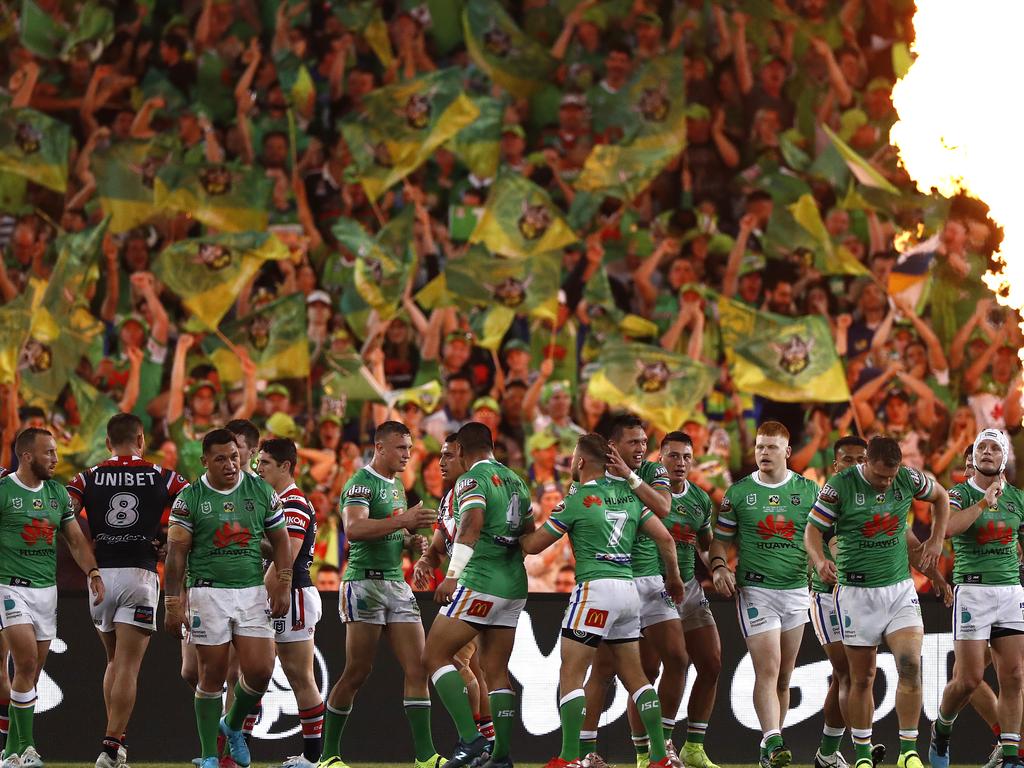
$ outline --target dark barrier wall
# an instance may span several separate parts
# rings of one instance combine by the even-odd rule
[[[48,761],[93,761],[105,726],[101,686],[104,656],[90,621],[85,597],[61,597],[57,636],[39,686],[36,733],[40,751]],[[558,654],[556,643],[566,595],[542,595],[531,597],[520,621],[510,671],[519,693],[521,717],[513,754],[518,761],[543,763],[559,751],[557,700]],[[180,647],[170,636],[160,632],[154,639],[142,669],[136,708],[128,732],[131,761],[185,761],[199,754],[190,692],[179,676]],[[712,603],[723,640],[723,669],[718,699],[707,737],[708,754],[718,763],[755,762],[760,734],[752,706],[753,672],[730,602]],[[411,743],[402,707],[402,674],[387,647],[381,649],[373,674],[358,697],[346,728],[342,757],[347,761],[411,762]],[[822,727],[821,708],[828,682],[829,668],[808,624],[792,684],[793,691],[785,735],[798,763],[812,763]],[[263,764],[302,752],[295,703],[279,667],[264,703],[264,718],[257,727],[254,760]],[[927,720],[935,719],[940,694],[953,665],[949,610],[929,600],[923,607],[927,633],[923,653],[924,708]],[[324,595],[325,615],[317,630],[317,678],[325,692],[341,672],[344,661],[344,631],[337,613],[337,595]],[[876,741],[885,741],[894,757],[898,746],[894,701],[897,678],[892,656],[884,652],[878,659]],[[599,748],[609,758],[628,765],[633,759],[624,712],[626,693],[620,686],[607,706]],[[982,763],[991,748],[991,735],[978,716],[969,710],[957,722],[957,763]],[[436,744],[442,753],[448,752],[456,739],[449,717],[435,695],[433,724]],[[921,718],[921,748],[925,749],[929,722]],[[435,613],[433,604],[421,601],[427,622]]]

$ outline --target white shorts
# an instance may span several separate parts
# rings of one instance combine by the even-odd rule
[[[275,642],[280,643],[287,643],[313,640],[315,628],[322,615],[322,602],[318,590],[313,586],[292,589],[291,606],[288,616],[278,618],[272,618],[272,622],[275,633]]]
[[[1015,632],[1024,633],[1024,589],[1019,585],[991,586],[967,584],[961,584],[954,587],[953,619],[953,628],[954,640],[990,640],[993,630],[1008,630]]]
[[[737,595],[737,610],[741,629],[745,637],[775,630],[785,632],[799,627],[808,621],[808,592],[806,588],[799,588],[782,590],[748,586],[740,586]]]
[[[0,588],[0,630],[15,625],[29,624],[33,626],[37,641],[50,641],[56,637],[57,586],[43,587],[26,587],[3,585]]]
[[[642,629],[655,624],[670,620],[675,620],[679,618],[679,614],[674,603],[666,590],[663,575],[638,577],[633,580],[640,602],[640,624]]]
[[[160,587],[159,578],[155,572],[139,568],[124,567],[99,569],[104,585],[104,598],[100,605],[92,605],[90,600],[90,612],[94,624],[100,632],[108,633],[114,631],[116,623],[126,624],[151,632],[156,631],[156,610],[159,600]]]
[[[900,630],[914,627],[924,629],[919,601],[912,578],[882,587],[861,587],[840,585],[835,592],[835,606],[841,629],[844,645],[872,647],[880,645],[886,636]]]
[[[705,626],[714,626],[716,623],[700,581],[695,578],[685,583],[684,601],[676,607],[678,616],[682,621],[684,632],[692,631]]]
[[[823,647],[830,644],[842,642],[842,634],[838,616],[835,607],[834,596],[832,592],[812,592],[809,610],[812,627],[820,645]]]
[[[451,603],[442,610],[447,617],[485,626],[506,627],[514,628],[525,605],[526,599],[508,599],[472,590],[460,584],[454,594]]]
[[[404,581],[376,579],[342,581],[340,593],[339,610],[343,623],[360,622],[381,625],[396,623],[412,623],[421,621],[418,603],[409,585]]]
[[[270,610],[267,592],[264,585],[242,588],[191,587],[188,591],[190,626],[188,642],[195,645],[220,645],[230,642],[234,635],[273,639],[274,631],[271,622]]]
[[[562,635],[590,645],[596,645],[602,641],[615,642],[639,641],[641,601],[633,579],[593,579],[577,585],[572,593],[562,623]]]

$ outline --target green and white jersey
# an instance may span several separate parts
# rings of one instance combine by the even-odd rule
[[[577,487],[577,492],[566,498],[554,509],[545,525],[548,531],[557,536],[568,534],[576,560],[576,583],[581,583],[598,579],[633,579],[632,554],[639,527],[653,515],[634,494],[625,480],[603,477]]]
[[[188,559],[187,586],[238,589],[263,585],[264,576],[260,544],[266,531],[283,527],[285,523],[281,502],[271,486],[260,478],[242,471],[234,488],[226,491],[217,490],[210,485],[206,474],[178,495],[171,510],[170,524],[182,526],[192,534],[192,544]]]
[[[725,542],[736,541],[738,549],[736,584],[782,590],[806,587],[807,559],[803,539],[808,513],[818,493],[817,484],[787,469],[787,477],[777,485],[762,482],[759,470],[735,483],[727,490],[719,511],[714,534],[716,539]]]
[[[659,556],[655,542],[643,533],[637,535],[632,554],[634,577],[640,577],[664,575],[664,566]],[[670,485],[667,472],[660,462],[644,461],[635,472],[645,482],[656,490],[670,491]]]
[[[905,534],[909,510],[914,499],[925,499],[931,495],[934,483],[928,477],[909,467],[901,466],[890,487],[882,493],[866,482],[861,466],[854,466],[834,475],[819,493],[808,521],[824,532],[833,527],[840,547],[836,560],[839,584],[846,586],[873,587],[888,586],[910,578],[910,573]]]
[[[342,580],[382,579],[392,581],[403,581],[402,552],[405,532],[400,529],[378,539],[361,541],[350,541],[349,558]],[[367,508],[370,519],[386,519],[404,511],[407,506],[404,486],[394,478],[388,479],[378,473],[369,465],[356,471],[346,484],[341,496],[340,507],[355,506]]]
[[[713,510],[711,501],[707,493],[687,481],[681,494],[672,493],[672,507],[669,516],[663,522],[676,543],[677,557],[681,579],[686,582],[694,578],[698,534],[711,531]]]
[[[955,584],[1012,585],[1019,584],[1019,562],[1017,554],[1017,539],[1024,534],[1024,491],[1006,483],[997,505],[982,512],[968,529],[952,538],[955,557],[953,579]],[[971,479],[953,487],[949,492],[951,510],[965,509],[978,503],[985,494]]]
[[[63,525],[74,521],[75,516],[69,495],[62,482],[48,479],[35,488],[26,487],[13,472],[0,479],[0,584],[38,588],[54,586],[56,582],[57,552],[56,534]]]
[[[528,591],[526,574],[519,539],[532,519],[532,510],[529,489],[519,475],[493,459],[479,461],[460,477],[455,486],[453,513],[457,530],[463,516],[472,509],[481,510],[483,514],[482,528],[472,556],[459,580],[460,584],[476,591],[507,599],[522,599],[527,597]]]

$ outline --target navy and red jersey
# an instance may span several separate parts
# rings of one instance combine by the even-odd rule
[[[302,491],[294,483],[279,494],[282,505],[289,538],[301,540],[301,545],[293,565],[293,589],[313,586],[309,570],[314,558],[314,550],[317,528],[315,513]]]
[[[450,557],[452,552],[456,531],[456,526],[453,511],[454,487],[452,489],[444,493],[439,504],[437,519],[436,528],[442,532],[447,553]]]
[[[97,564],[102,568],[130,567],[156,571],[157,560],[154,542],[159,539],[162,517],[165,510],[189,483],[181,474],[133,456],[115,456],[75,476],[67,488],[72,499],[78,502],[85,511],[94,545]]]

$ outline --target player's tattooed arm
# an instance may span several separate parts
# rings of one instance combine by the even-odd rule
[[[665,588],[676,604],[681,604],[684,598],[684,586],[680,573],[677,558],[675,542],[663,523],[656,516],[651,515],[640,525],[640,530],[655,542],[665,568]]]
[[[976,503],[962,509],[963,495],[959,488],[954,488],[948,492],[949,499],[950,513],[948,522],[945,529],[945,537],[949,538],[962,533],[971,527],[980,515],[986,510],[997,505],[998,500],[1002,493],[1004,480],[1000,473],[1000,477],[986,489],[982,498]]]
[[[435,592],[434,601],[442,605],[450,603],[458,582],[459,577],[471,558],[476,544],[479,540],[482,528],[484,510],[478,506],[471,506],[462,510],[460,523],[455,536],[453,549],[446,576]]]
[[[98,605],[102,602],[104,595],[104,585],[98,569],[92,547],[82,530],[76,516],[65,520],[61,525],[60,532],[67,545],[76,563],[87,576],[90,591],[94,596],[94,605]]]
[[[930,537],[924,544],[921,560],[921,570],[935,567],[942,553],[947,528],[950,516],[950,508],[949,497],[945,489],[936,482],[932,482],[930,494],[925,499],[933,504],[932,517],[932,528]]]
[[[549,527],[545,526],[520,537],[519,541],[522,551],[526,554],[538,554],[558,541],[562,535],[561,533],[555,534]]]

